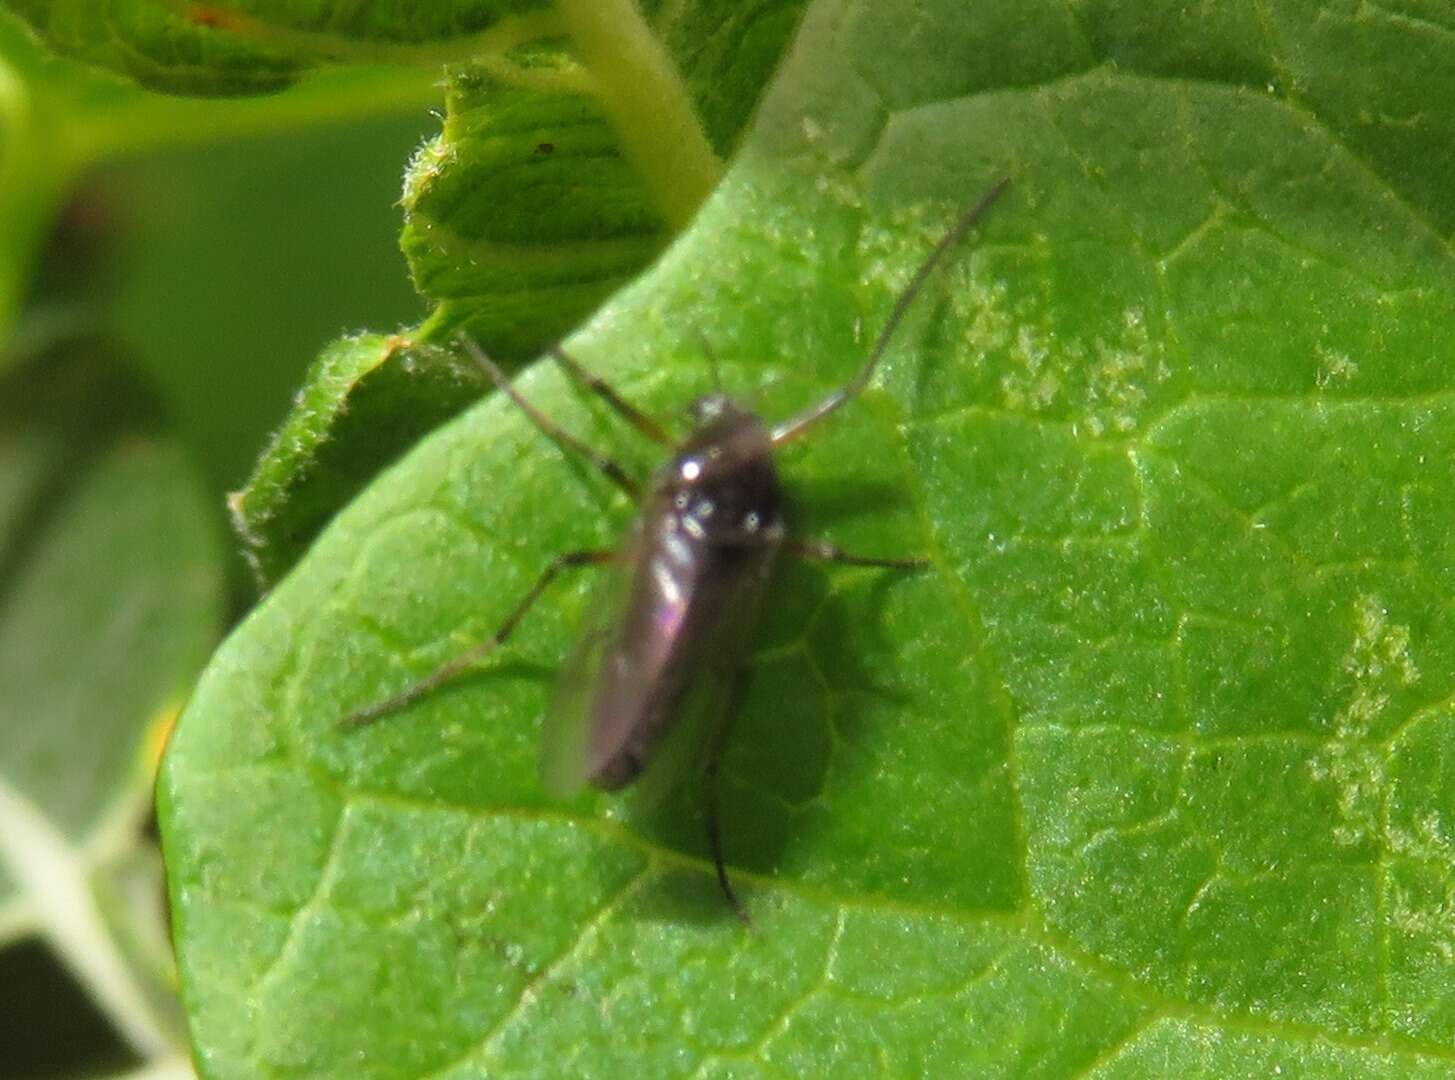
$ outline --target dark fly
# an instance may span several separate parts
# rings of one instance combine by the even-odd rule
[[[353,713],[343,723],[356,727],[402,708],[464,672],[505,641],[540,595],[568,568],[617,563],[626,571],[624,591],[601,640],[590,643],[590,670],[575,673],[583,712],[575,740],[546,746],[542,774],[549,787],[561,794],[585,785],[615,791],[637,778],[680,716],[689,693],[705,671],[734,669],[741,665],[768,577],[779,554],[852,565],[906,569],[921,567],[923,560],[853,556],[828,543],[788,537],[784,521],[785,499],[774,460],[774,449],[801,436],[865,389],[904,314],[936,265],[975,225],[1006,186],[1002,178],[975,201],[925,259],[897,299],[864,364],[853,378],[798,414],[772,426],[719,391],[698,400],[692,407],[693,431],[680,443],[558,347],[551,355],[569,377],[596,394],[638,432],[673,452],[644,490],[619,464],[567,433],[522,397],[500,369],[471,341],[462,342],[493,381],[561,450],[584,457],[640,505],[640,513],[624,544],[618,550],[584,550],[558,554],[489,638],[393,697]],[[707,827],[719,884],[736,913],[748,921],[725,871],[717,822],[715,778],[711,776]],[[710,734],[708,770],[713,771],[731,710]]]

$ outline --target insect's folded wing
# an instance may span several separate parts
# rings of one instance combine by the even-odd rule
[[[541,777],[545,789],[554,796],[564,798],[576,794],[587,785],[590,773],[589,748],[591,703],[602,658],[615,636],[628,588],[630,559],[623,558],[603,568],[586,603],[586,613],[573,645],[560,671],[554,696],[545,714],[541,753]]]
[[[732,652],[725,656],[709,660],[696,669],[687,685],[673,723],[664,733],[644,771],[634,785],[633,805],[638,809],[648,811],[667,806],[681,793],[694,801],[700,797],[708,768],[714,755],[719,751],[723,725],[731,721],[730,709],[736,704],[733,694],[738,670],[726,665],[736,661]]]

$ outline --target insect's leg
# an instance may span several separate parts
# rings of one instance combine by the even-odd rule
[[[713,379],[714,393],[721,395],[724,393],[719,359],[708,338],[702,331],[698,330],[697,335],[710,367]]]
[[[669,448],[676,449],[677,443],[649,416],[625,400],[604,380],[584,367],[557,344],[549,349],[552,356],[569,377],[603,399],[607,405],[643,436]]]
[[[553,422],[519,393],[504,373],[471,338],[461,335],[458,340],[501,392],[511,399],[542,433],[565,452],[574,453],[588,460],[609,479],[635,500],[640,500],[641,486],[613,459],[595,450]]]
[[[457,677],[507,640],[519,622],[547,588],[564,570],[583,566],[604,564],[616,558],[617,552],[604,550],[582,550],[559,554],[545,569],[534,584],[489,638],[479,643],[396,695],[351,713],[340,722],[342,727],[351,729],[363,726],[401,709]]]
[[[734,675],[726,712],[712,742],[706,772],[706,824],[709,843],[718,883],[724,896],[740,921],[751,930],[754,925],[745,907],[736,893],[727,874],[721,839],[720,814],[720,788],[719,767],[728,732],[746,694],[751,672],[745,668],[739,668]]]
[[[921,558],[889,558],[858,556],[847,553],[831,543],[817,540],[790,540],[784,542],[785,549],[798,557],[846,565],[876,567],[895,569],[922,569],[929,566],[928,560]]]
[[[715,871],[720,889],[737,917],[743,924],[752,929],[753,923],[742,902],[735,892],[726,870],[721,841],[718,765],[715,758],[709,766],[707,781],[708,785],[707,830]]]

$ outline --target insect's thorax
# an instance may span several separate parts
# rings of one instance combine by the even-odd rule
[[[783,536],[783,495],[773,458],[771,436],[759,417],[722,399],[711,399],[711,410],[676,455],[655,475],[646,510],[648,521],[656,521],[664,531],[679,533],[686,545],[730,549],[776,546]]]

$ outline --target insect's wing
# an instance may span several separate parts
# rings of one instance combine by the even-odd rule
[[[542,733],[541,775],[544,788],[554,796],[564,798],[578,793],[589,780],[590,704],[602,658],[615,637],[630,584],[630,551],[602,569],[587,600],[584,619],[560,672],[554,696],[546,712]]]
[[[695,802],[700,795],[706,772],[714,756],[720,752],[722,739],[736,704],[734,693],[738,674],[736,650],[729,650],[721,662],[714,661],[703,664],[693,672],[678,713],[658,744],[648,764],[633,786],[633,804],[640,810],[651,811],[666,807],[674,798],[683,795]]]

